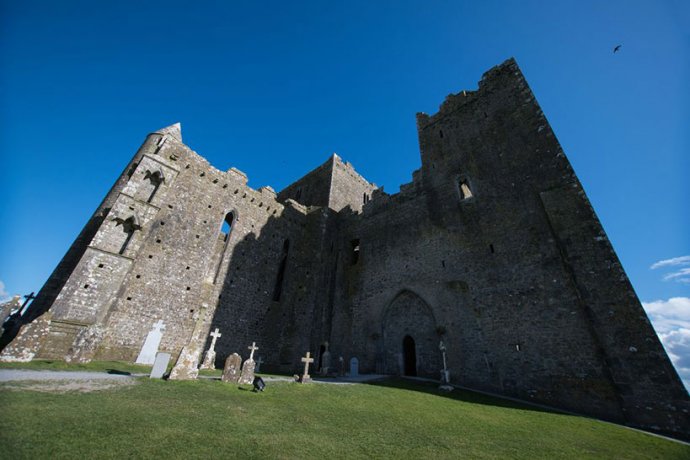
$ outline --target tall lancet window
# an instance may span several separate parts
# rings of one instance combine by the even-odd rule
[[[289,249],[289,240],[285,240],[283,247],[283,251],[274,289],[273,298],[274,301],[280,301],[282,293],[285,272]]]
[[[152,173],[150,170],[147,170],[144,179],[150,181],[152,188],[150,195],[147,200],[148,203],[151,203],[158,190],[164,179],[163,175],[160,171],[156,171]]]
[[[232,226],[234,218],[233,212],[229,212],[231,213],[226,214],[224,221],[221,228],[221,233],[224,241],[227,243]]]
[[[221,266],[226,254],[230,238],[229,237],[232,227],[234,220],[234,215],[232,212],[228,212],[225,217],[221,227],[219,238],[224,241],[223,249],[220,254],[218,261],[214,278],[214,284],[216,283],[219,275]]]

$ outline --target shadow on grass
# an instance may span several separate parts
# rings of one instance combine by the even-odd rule
[[[456,388],[450,392],[437,389],[440,383],[434,382],[417,381],[392,376],[384,379],[362,382],[362,383],[375,386],[393,388],[424,393],[463,402],[474,404],[512,409],[516,409],[537,412],[557,414],[562,414],[563,412],[553,409],[546,408],[492,396],[463,389]]]

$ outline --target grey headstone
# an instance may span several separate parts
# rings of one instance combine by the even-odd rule
[[[241,375],[239,381],[240,384],[252,384],[255,376],[255,361],[252,359],[247,359],[242,366]]]
[[[152,370],[150,374],[150,378],[158,379],[162,378],[166,371],[172,354],[163,352],[158,352],[155,357],[155,361]]]
[[[331,354],[328,348],[329,345],[328,342],[325,342],[325,349],[321,356],[321,367],[320,371],[321,375],[328,375],[331,364]]]
[[[235,383],[239,381],[240,375],[240,370],[242,362],[241,357],[236,353],[234,353],[226,359],[223,373],[222,377],[222,381],[227,382],[231,382]]]
[[[359,374],[359,363],[358,358],[354,357],[350,359],[350,377],[357,377]]]

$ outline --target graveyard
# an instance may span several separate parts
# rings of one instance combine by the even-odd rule
[[[313,374],[310,383],[301,384],[286,376],[262,375],[268,381],[265,392],[253,392],[250,384],[222,381],[219,370],[201,370],[197,380],[178,381],[148,378],[152,367],[119,362],[95,362],[79,364],[35,360],[29,363],[1,363],[0,369],[81,371],[141,375],[129,378],[130,383],[96,391],[62,391],[60,387],[36,389],[24,382],[0,382],[0,458],[99,458],[164,456],[168,458],[206,457],[283,458],[554,458],[689,458],[689,445],[585,417],[564,414],[459,389],[449,392],[440,391],[436,382],[391,377],[362,384],[330,384]]]

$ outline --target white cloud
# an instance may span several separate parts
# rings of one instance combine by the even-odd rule
[[[690,297],[674,297],[667,300],[659,300],[642,303],[650,318],[665,349],[688,390],[690,390]]]
[[[690,283],[690,268],[684,268],[672,273],[666,274],[663,279],[666,281],[673,280],[684,283]]]
[[[662,260],[655,263],[649,268],[655,269],[668,266],[683,265],[690,265],[690,256],[683,256],[674,258]]]
[[[5,286],[5,285],[1,280],[0,282],[0,302],[4,302],[10,300],[11,298],[10,294],[6,291]]]
[[[686,268],[674,268],[675,271],[665,274],[663,278],[664,281],[672,281],[690,284],[690,256],[681,256],[673,258],[659,261],[649,266],[652,270],[665,267],[688,267]]]

